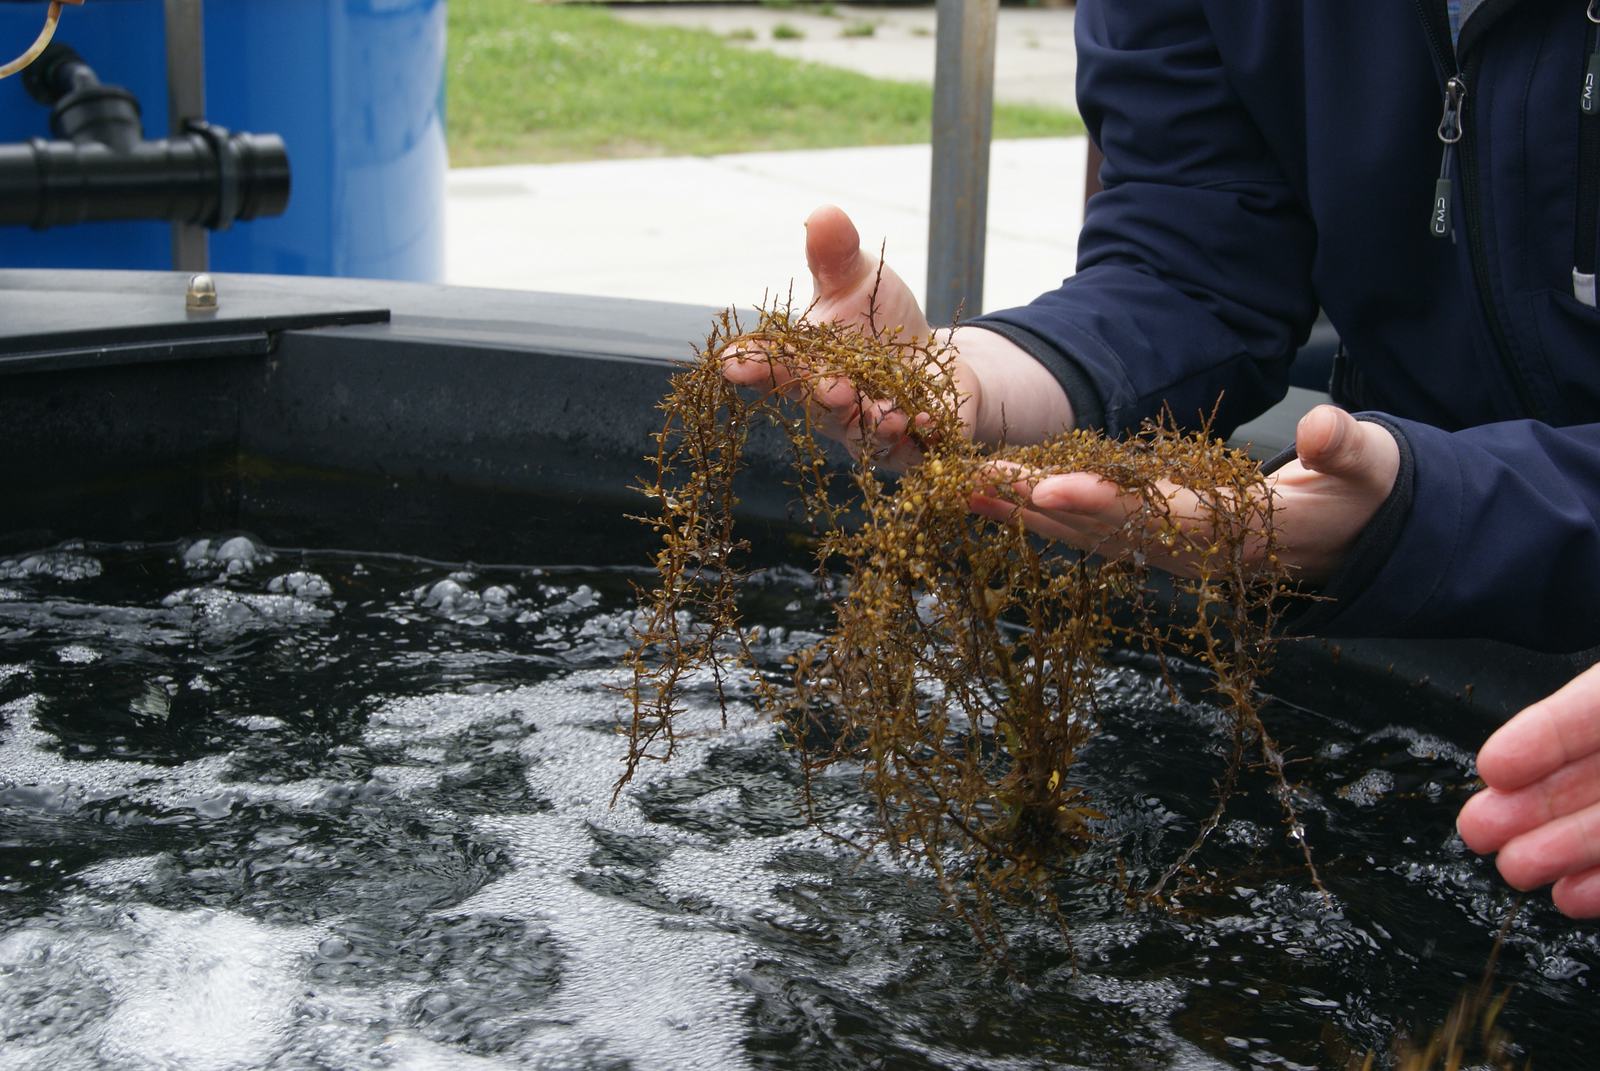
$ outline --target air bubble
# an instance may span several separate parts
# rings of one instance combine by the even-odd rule
[[[21,558],[0,560],[0,580],[19,580],[42,577],[68,582],[92,580],[102,575],[103,567],[100,561],[87,555],[63,550],[32,554]]]
[[[267,590],[271,593],[287,593],[303,599],[313,600],[326,597],[332,594],[332,588],[328,581],[318,574],[301,571],[297,571],[276,577],[269,581]]]

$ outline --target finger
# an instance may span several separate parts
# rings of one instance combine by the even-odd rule
[[[1457,829],[1468,847],[1481,854],[1497,851],[1509,841],[1542,825],[1600,802],[1600,752],[1559,769],[1550,775],[1522,788],[1509,791],[1487,788],[1469,799],[1458,816]]]
[[[890,402],[879,400],[871,400],[862,407],[862,420],[872,429],[874,436],[887,445],[897,444],[905,440],[913,430],[914,424],[902,409]]]
[[[1000,525],[1008,525],[1018,522],[1026,523],[1022,509],[1016,503],[984,494],[976,493],[969,495],[968,506],[970,512]]]
[[[974,497],[1003,503],[1013,509],[1033,505],[1032,496],[1039,480],[1047,477],[1043,474],[1027,468],[1015,462],[1004,460],[991,460],[982,465],[976,472],[973,479]]]
[[[979,472],[977,491],[969,497],[969,509],[995,521],[1021,520],[1029,530],[1041,536],[1088,552],[1114,557],[1129,550],[1127,539],[1121,538],[1130,511],[1122,501],[1119,488],[1087,473],[1041,477],[1013,462],[993,461]],[[1079,508],[1059,509],[1040,509],[1039,488],[1048,482],[1084,492],[1075,496],[1047,496],[1045,501],[1063,501]]]
[[[831,414],[841,423],[852,426],[859,426],[864,406],[868,401],[849,379],[833,376],[817,378],[810,386],[810,400]]]
[[[787,385],[793,378],[791,370],[781,362],[771,361],[765,354],[739,353],[723,358],[722,371],[725,378],[739,386],[781,388]]]
[[[1319,405],[1301,418],[1297,425],[1295,445],[1298,457],[1307,468],[1331,474],[1354,467],[1358,461],[1362,442],[1354,432],[1355,419],[1339,408],[1329,405]]]
[[[1131,552],[1144,542],[1143,534],[1129,528],[1129,522],[1145,510],[1144,497],[1124,491],[1118,484],[1086,472],[1038,476],[1008,462],[992,462],[981,475],[996,490],[1003,486],[1029,506],[1023,514],[1028,527],[1041,535],[1108,557]],[[1196,493],[1165,482],[1159,485],[1166,500],[1164,516],[1153,514],[1148,521],[1162,530],[1152,532],[1153,540],[1146,548],[1152,563],[1177,573],[1193,567],[1195,555],[1211,537],[1205,504]],[[1167,519],[1177,522],[1175,534],[1168,536]],[[988,496],[1005,502],[1004,493]]]
[[[794,370],[779,356],[788,356],[781,348],[776,356],[773,345],[764,339],[743,336],[730,340],[720,353],[722,373],[729,381],[741,386],[786,389],[795,378]]]
[[[826,438],[861,447],[861,451],[852,453],[859,458],[860,453],[872,450],[872,438],[869,430],[863,428],[853,413],[828,408],[820,404],[811,393],[806,393],[801,399],[806,418],[812,431]]]
[[[877,263],[861,250],[859,232],[843,210],[828,204],[813,211],[806,221],[806,259],[812,275],[817,299],[827,301],[852,291],[863,284]]]
[[[1047,507],[1067,515],[1084,514],[1085,516],[1099,514],[1098,502],[1080,499],[1075,502],[1058,494],[1053,496],[1048,493],[1042,502],[1037,496],[1039,488],[1047,483],[1056,488],[1063,484],[1073,486],[1098,484],[1099,478],[1087,473],[1076,473],[1065,475],[1044,473],[1007,460],[990,460],[978,470],[975,482],[978,491],[1015,503],[1025,503],[1032,507]],[[1091,508],[1074,508],[1074,504]]]
[[[1033,504],[1042,509],[1110,519],[1114,517],[1119,524],[1140,507],[1137,499],[1131,504],[1123,502],[1123,492],[1116,484],[1089,473],[1080,472],[1044,477],[1033,484],[1031,498]]]
[[[846,444],[855,460],[870,455],[877,461],[902,471],[919,458],[921,445],[912,434],[913,425],[892,403],[865,398],[850,380],[840,377],[813,378],[792,376],[779,386],[783,394],[800,402],[811,432]],[[911,449],[909,453],[902,449],[909,442]]]
[[[1572,918],[1600,918],[1600,867],[1563,877],[1556,882],[1552,890],[1552,899],[1558,910]]]
[[[1009,523],[1020,520],[1031,530],[1051,538],[1062,538],[1066,533],[1057,534],[1061,527],[1053,522],[1022,506],[1018,502],[992,494],[973,492],[968,499],[968,505],[971,512],[1000,523]]]
[[[1392,435],[1379,424],[1358,421],[1347,412],[1333,405],[1319,405],[1300,419],[1296,433],[1296,452],[1302,466],[1310,471],[1341,478],[1375,482],[1386,480],[1391,487],[1398,468],[1398,448]]]
[[[818,382],[808,401],[818,411],[828,413],[825,424],[835,426],[857,439],[865,439],[864,448],[881,455],[900,446],[908,437],[912,424],[893,403],[879,399],[866,398],[848,379],[829,378]]]
[[[1575,874],[1600,866],[1600,806],[1592,806],[1543,825],[1512,840],[1502,848],[1496,858],[1496,866],[1507,882],[1517,889],[1528,890],[1547,884],[1569,874]]]
[[[1026,479],[1031,482],[1043,476],[1015,462],[1001,459],[993,459],[984,463],[975,473],[981,486],[993,486],[997,484]]]
[[[1510,791],[1533,782],[1574,761],[1600,751],[1600,665],[1581,674],[1552,695],[1524,709],[1493,734],[1478,753],[1478,773],[1491,787]]]
[[[1021,522],[1031,531],[1045,538],[1088,552],[1113,557],[1126,549],[1116,530],[1103,525],[1074,523],[1071,517],[1031,509],[1003,497],[977,492],[969,495],[968,507],[972,512],[999,523]]]
[[[834,437],[842,441],[851,458],[858,462],[869,456],[875,465],[897,472],[904,472],[918,464],[922,458],[922,450],[916,441],[908,438],[887,442],[869,433],[863,433],[859,427],[844,429]]]
[[[923,452],[916,440],[909,438],[903,438],[890,446],[883,455],[883,464],[894,471],[904,472],[922,461]]]
[[[1192,572],[1198,556],[1215,537],[1208,508],[1195,492],[1164,482],[1157,485],[1165,499],[1164,512],[1153,511],[1140,521],[1148,530],[1140,533],[1128,525],[1146,509],[1144,497],[1126,492],[1116,484],[1086,472],[1046,477],[1034,486],[1031,498],[1032,505],[1057,521],[1079,529],[1094,542],[1092,546],[1080,541],[1074,545],[1104,553],[1144,549],[1151,564],[1175,573]]]

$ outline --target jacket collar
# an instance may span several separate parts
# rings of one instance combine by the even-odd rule
[[[1457,57],[1465,57],[1479,41],[1492,23],[1517,5],[1518,0],[1461,0],[1461,27],[1456,47]]]

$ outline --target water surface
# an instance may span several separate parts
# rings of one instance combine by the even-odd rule
[[[1226,743],[1218,713],[1196,699],[1176,703],[1150,674],[1130,663],[1103,676],[1104,729],[1075,771],[1108,812],[1102,843],[1075,864],[1084,878],[1063,884],[1072,941],[1022,912],[1011,915],[1014,974],[985,962],[926,874],[883,850],[862,857],[809,830],[798,815],[796,764],[772,729],[737,704],[727,730],[703,696],[691,717],[700,729],[670,765],[650,767],[610,806],[621,753],[617,664],[631,631],[630,573],[569,568],[489,568],[388,557],[264,549],[246,537],[213,536],[158,546],[69,546],[0,561],[0,1068],[1251,1068],[1340,1067],[1343,1053],[1441,1017],[1463,984],[1475,979],[1512,896],[1453,835],[1453,817],[1471,781],[1471,757],[1406,711],[1307,711],[1274,705],[1265,717],[1299,761],[1307,831],[1334,897],[1331,906],[1310,888],[1266,778],[1251,775],[1207,851],[1202,885],[1175,913],[1133,909],[1102,880],[1120,855],[1135,882],[1160,870],[1205,816]],[[1536,902],[1518,917],[1502,973],[1517,988],[1504,1021],[1541,1068],[1577,1067],[1590,1022],[1597,933]],[[777,568],[750,589],[747,608],[774,666],[823,624],[822,608],[804,574]],[[846,770],[824,786],[822,805],[841,832],[871,834],[872,808]]]

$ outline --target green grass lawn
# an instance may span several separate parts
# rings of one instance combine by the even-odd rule
[[[930,132],[931,90],[925,86],[880,80],[736,47],[710,33],[630,25],[597,8],[543,5],[528,0],[467,0],[449,5],[449,141],[453,166],[926,142]],[[995,112],[994,137],[1062,136],[1083,130],[1079,119],[1067,110],[1036,106],[1001,105]]]

